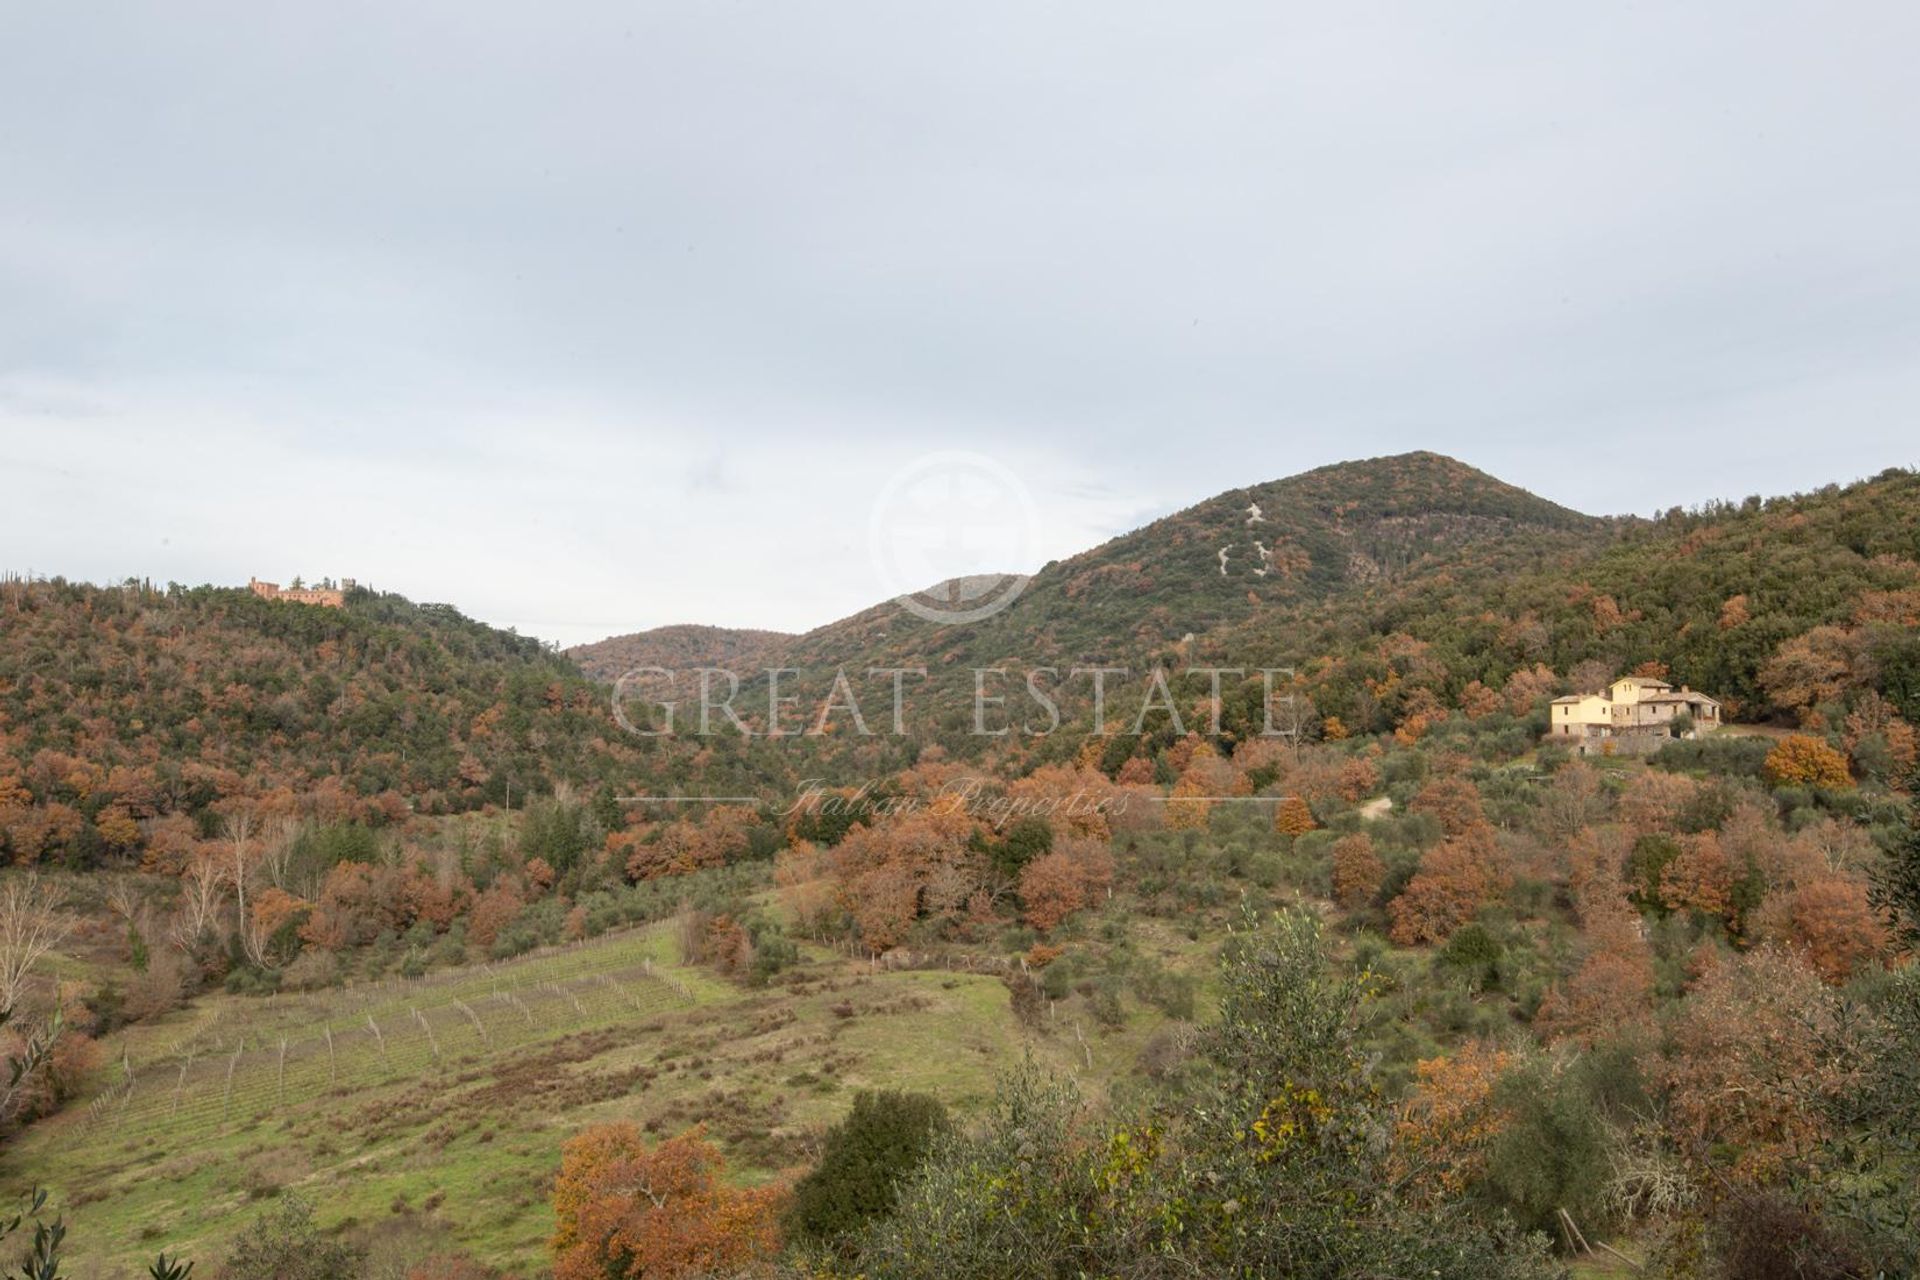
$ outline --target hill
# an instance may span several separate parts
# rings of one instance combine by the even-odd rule
[[[604,699],[567,660],[534,640],[480,624],[447,607],[357,588],[340,609],[263,600],[242,589],[87,585],[54,580],[0,583],[0,847],[15,862],[91,867],[116,856],[140,856],[182,821],[181,839],[217,829],[220,809],[236,796],[330,820],[397,821],[409,813],[445,813],[502,803],[565,780],[588,785],[618,772],[633,751],[609,720]]]
[[[1518,675],[1545,690],[1649,665],[1724,699],[1737,719],[1794,718],[1852,689],[1883,691],[1908,719],[1920,715],[1920,662],[1911,639],[1920,518],[1920,479],[1903,470],[1813,493],[1733,504],[1715,501],[1654,519],[1600,519],[1570,511],[1439,454],[1419,453],[1333,466],[1218,496],[1037,572],[1010,606],[977,624],[941,627],[890,601],[778,645],[779,663],[801,669],[803,708],[818,704],[835,669],[926,668],[905,692],[909,731],[966,757],[995,756],[1017,771],[1075,751],[1087,712],[1084,690],[1059,693],[1069,729],[1045,743],[976,736],[970,716],[973,669],[1094,666],[1296,668],[1305,673],[1299,691],[1348,732],[1383,731],[1508,686]],[[912,759],[918,745],[810,743],[760,755],[753,773],[776,775],[804,750],[810,767],[873,769]],[[1258,718],[1259,689],[1254,683],[1227,689],[1229,738]],[[739,702],[764,707],[765,687],[748,679]]]
[[[1252,663],[1296,662],[1317,667],[1315,701],[1356,730],[1389,727],[1414,690],[1427,686],[1443,706],[1459,706],[1470,684],[1500,689],[1517,674],[1544,667],[1566,678],[1585,668],[1601,676],[1652,663],[1673,679],[1713,693],[1743,720],[1800,719],[1867,690],[1882,694],[1910,720],[1920,712],[1920,474],[1896,469],[1857,483],[1740,504],[1716,503],[1625,526],[1603,546],[1573,546],[1548,540],[1464,548],[1402,578],[1375,583],[1326,605],[1294,611],[1282,629],[1256,618],[1208,637],[1204,654]]]
[[[927,665],[970,665],[1013,653],[1030,662],[1114,660],[1281,608],[1332,597],[1359,585],[1411,576],[1452,550],[1546,535],[1597,547],[1609,536],[1609,523],[1553,504],[1448,457],[1425,452],[1345,463],[1221,494],[1037,572],[1011,606],[979,625],[947,628],[916,618],[890,603],[809,633],[785,649],[788,662],[852,666],[855,660],[925,658]]]
[[[1652,1150],[1706,1239],[1740,1239],[1741,1220],[1704,1191],[1737,1180],[1796,1196],[1782,1169],[1826,1178],[1827,1156],[1783,1132],[1849,1145],[1911,1129],[1912,995],[1888,910],[1873,897],[1889,852],[1918,848],[1907,795],[1920,701],[1920,477],[1903,470],[1809,494],[1608,522],[1570,513],[1433,454],[1341,466],[1215,498],[1041,572],[1016,604],[976,626],[937,628],[890,604],[763,651],[804,670],[793,721],[808,721],[834,665],[928,667],[904,733],[635,738],[566,658],[438,607],[357,592],[338,610],[269,603],[232,591],[10,584],[0,594],[0,829],[13,859],[75,865],[53,881],[90,920],[34,978],[32,1018],[62,1003],[70,1030],[0,1154],[11,1180],[54,1184],[87,1264],[120,1265],[162,1242],[214,1260],[268,1198],[311,1195],[327,1230],[378,1249],[452,1246],[523,1275],[541,1264],[561,1143],[595,1121],[631,1122],[646,1143],[702,1123],[740,1177],[758,1183],[814,1159],[856,1088],[918,1088],[991,1125],[990,1083],[1021,1056],[1093,1104],[1070,1123],[1011,1131],[995,1186],[1053,1185],[1019,1172],[1084,1123],[1097,1151],[1142,1150],[1133,1174],[1171,1206],[1219,1195],[1294,1074],[1219,1085],[1217,1047],[1240,1043],[1260,1070],[1326,1027],[1333,1111],[1296,1110],[1286,1125],[1349,1124],[1388,1143],[1349,1185],[1376,1189],[1405,1174],[1457,1090],[1490,1120],[1408,1206],[1407,1239],[1426,1239],[1439,1198],[1456,1192],[1548,1235],[1565,1213],[1654,1260],[1665,1231],[1598,1191],[1623,1152]],[[972,665],[1296,666],[1304,743],[1262,738],[1259,678],[1226,680],[1218,739],[1200,731],[1203,688],[1101,738],[1072,698],[1052,736],[976,732]],[[1631,668],[1716,692],[1744,718],[1792,720],[1798,732],[1670,742],[1657,755],[1579,758],[1540,741],[1547,699]],[[1215,1206],[1227,1234],[1188,1248],[1203,1272],[1251,1216],[1286,1224],[1292,1174]],[[1874,1198],[1857,1222],[1913,1201],[1909,1154],[1819,1188]],[[718,629],[665,628],[630,651],[695,659],[761,644]],[[1218,554],[1250,531],[1291,573],[1239,576]],[[1302,903],[1312,911],[1285,925],[1295,957],[1228,939]],[[801,778],[853,784],[819,808],[781,806]],[[910,1203],[935,1204],[970,1183],[937,1161]],[[1224,1130],[1189,1127],[1221,1096],[1249,1101]],[[1578,1174],[1539,1188],[1537,1151]],[[1888,1259],[1910,1243],[1897,1231],[1858,1244]],[[1783,1087],[1821,1075],[1848,1100]],[[1167,1220],[1120,1204],[1100,1223]],[[1780,1098],[1781,1116],[1750,1114],[1752,1096]]]
[[[676,624],[571,647],[564,652],[588,677],[611,682],[624,673],[648,666],[679,670],[708,666],[740,670],[761,667],[796,637],[788,633],[687,624]]]

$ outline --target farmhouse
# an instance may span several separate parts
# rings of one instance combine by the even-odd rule
[[[1721,705],[1709,696],[1650,677],[1628,676],[1615,681],[1605,693],[1561,696],[1551,704],[1551,739],[1573,739],[1583,752],[1643,749],[1650,750],[1669,738],[1696,738],[1721,726]]]

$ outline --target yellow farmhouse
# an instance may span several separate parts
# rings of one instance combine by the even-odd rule
[[[1653,678],[1629,676],[1614,681],[1605,694],[1574,695],[1555,699],[1551,706],[1551,739],[1574,739],[1583,751],[1614,748],[1602,744],[1650,748],[1666,738],[1697,737],[1721,726],[1722,705],[1709,696]]]

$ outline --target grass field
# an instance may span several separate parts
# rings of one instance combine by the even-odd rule
[[[1050,1065],[1097,1079],[1129,1063],[1135,1035],[1124,1030],[1086,1045],[1069,1025],[1025,1032],[998,977],[937,970],[887,972],[819,952],[767,990],[746,990],[675,962],[666,925],[514,960],[429,976],[270,999],[218,996],[104,1042],[109,1061],[94,1095],[22,1134],[0,1161],[8,1185],[47,1185],[73,1231],[75,1280],[133,1274],[135,1261],[162,1247],[203,1259],[208,1271],[234,1233],[278,1195],[301,1194],[332,1227],[440,1238],[518,1276],[538,1272],[551,1223],[546,1194],[564,1139],[594,1121],[627,1118],[663,1135],[703,1123],[745,1178],[766,1178],[805,1162],[815,1135],[849,1106],[855,1089],[879,1086],[927,1090],[964,1109],[987,1095],[997,1074],[1029,1051]]]

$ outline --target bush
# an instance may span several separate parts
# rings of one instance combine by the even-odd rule
[[[314,990],[336,985],[340,978],[341,967],[337,957],[333,952],[317,949],[302,952],[282,974],[282,986],[292,990]]]
[[[1443,965],[1464,977],[1474,989],[1495,988],[1500,982],[1500,965],[1504,955],[1503,945],[1480,923],[1469,923],[1454,932],[1440,952],[1439,959]]]
[[[1726,1274],[1748,1280],[1843,1280],[1868,1274],[1865,1264],[1828,1230],[1818,1217],[1776,1193],[1761,1192],[1741,1194],[1726,1201],[1715,1215],[1710,1231]]]
[[[311,1207],[302,1199],[286,1196],[275,1209],[261,1215],[235,1244],[222,1275],[225,1280],[357,1280],[364,1259],[360,1251],[341,1242],[325,1238],[313,1219]]]
[[[1768,738],[1718,735],[1701,739],[1669,741],[1649,758],[1649,763],[1666,770],[1745,778],[1759,778],[1771,746]]]
[[[1588,1233],[1604,1221],[1603,1194],[1609,1171],[1607,1134],[1602,1108],[1594,1097],[1585,1074],[1571,1070],[1555,1073],[1543,1063],[1511,1073],[1501,1084],[1497,1097],[1510,1119],[1493,1144],[1482,1185],[1483,1193],[1524,1227],[1552,1233],[1556,1226],[1556,1211],[1564,1207]]]
[[[925,1095],[894,1091],[860,1092],[849,1115],[828,1133],[819,1164],[796,1184],[785,1224],[792,1237],[838,1248],[869,1222],[891,1212],[902,1181],[918,1169],[950,1122],[940,1101]]]

